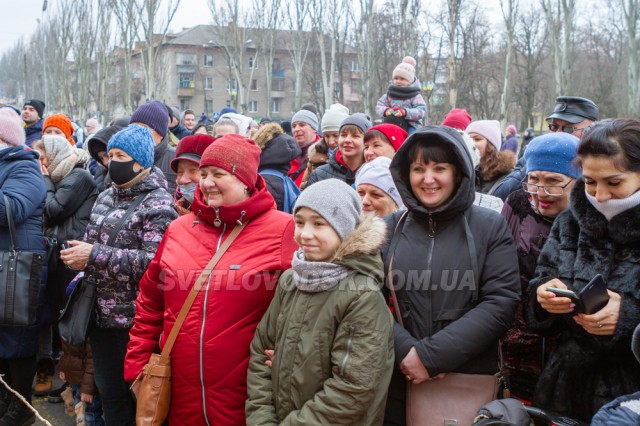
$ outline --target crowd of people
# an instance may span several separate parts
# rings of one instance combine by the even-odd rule
[[[152,355],[163,348],[186,299],[207,264],[234,232],[232,241],[202,287],[179,330],[171,355],[170,425],[315,424],[412,425],[418,387],[428,382],[431,392],[447,392],[450,377],[499,377],[493,398],[510,395],[523,402],[586,422],[597,416],[604,424],[640,399],[640,363],[632,350],[632,337],[640,354],[640,119],[601,119],[597,105],[587,98],[559,96],[544,135],[527,128],[519,142],[517,128],[489,119],[474,120],[465,109],[452,109],[441,124],[427,125],[413,58],[407,57],[393,71],[393,81],[377,105],[378,120],[335,103],[320,117],[312,106],[297,111],[287,123],[264,119],[259,123],[229,108],[214,122],[189,110],[181,112],[154,99],[140,105],[130,117],[117,118],[104,128],[95,117],[87,121],[84,131],[63,114],[46,115],[43,101],[28,99],[21,110],[0,107],[0,252],[9,250],[9,210],[15,223],[20,248],[47,256],[40,283],[37,326],[0,326],[0,375],[29,403],[34,394],[58,403],[65,388],[71,387],[75,403],[83,406],[86,425],[135,425],[139,379]],[[57,335],[58,314],[81,279],[96,287],[95,311],[84,346],[71,346]],[[577,312],[576,301],[553,290],[580,292],[599,273],[606,284],[609,302],[595,313]],[[9,391],[0,386],[0,426],[32,425],[33,411]],[[51,389],[55,372],[66,384],[60,389]],[[461,413],[449,412],[442,419],[467,419]]]

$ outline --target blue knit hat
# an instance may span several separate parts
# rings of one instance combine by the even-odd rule
[[[524,155],[527,166],[527,172],[538,171],[546,171],[560,173],[577,179],[581,174],[580,168],[575,165],[575,161],[577,154],[577,148],[579,143],[579,139],[571,134],[560,132],[553,132],[535,138],[528,144]]]
[[[107,152],[114,148],[118,148],[125,152],[129,155],[145,169],[153,167],[154,161],[154,149],[155,145],[151,131],[147,128],[143,126],[133,124],[113,135],[109,141],[107,148]]]
[[[168,131],[169,116],[166,105],[161,102],[154,99],[153,101],[147,102],[139,106],[131,116],[130,123],[142,123],[154,130],[164,138]]]

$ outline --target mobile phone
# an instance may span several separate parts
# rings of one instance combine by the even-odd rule
[[[65,242],[60,245],[61,250],[65,250],[71,248],[70,244],[67,242]]]
[[[572,299],[575,303],[579,298],[576,294],[576,293],[570,290],[551,287],[547,287],[546,290],[553,293],[557,296],[562,297],[566,297]]]

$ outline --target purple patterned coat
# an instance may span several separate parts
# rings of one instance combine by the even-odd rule
[[[153,257],[169,223],[178,217],[172,196],[167,191],[167,182],[161,171],[154,167],[150,175],[130,189],[120,189],[112,186],[99,195],[91,213],[90,221],[83,240],[94,245],[85,272],[98,279],[96,323],[100,328],[131,328],[135,314],[135,303],[138,291],[138,284]],[[148,193],[118,234],[112,246],[106,246],[110,233],[125,214],[130,204],[140,193]]]

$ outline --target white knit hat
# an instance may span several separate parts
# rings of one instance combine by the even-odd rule
[[[321,124],[321,128],[322,132],[338,132],[342,121],[349,117],[349,109],[345,106],[339,103],[336,103],[331,105],[329,109],[326,110],[322,118]]]
[[[388,157],[377,157],[370,162],[363,164],[358,171],[356,175],[355,182],[356,188],[361,184],[370,184],[380,189],[391,198],[392,198],[398,208],[403,208],[404,206],[402,199],[395,185],[389,169],[391,161]]]

